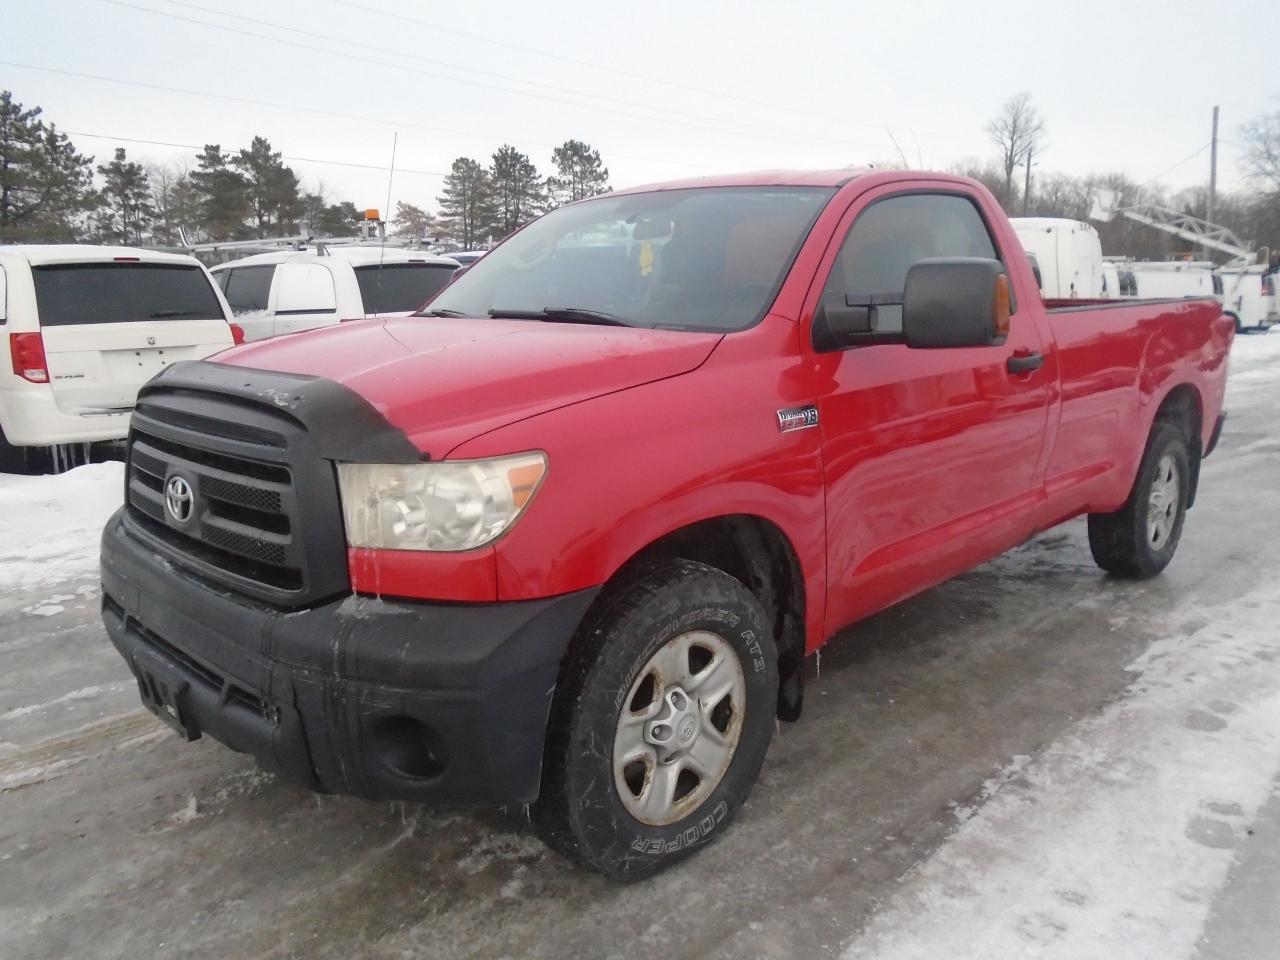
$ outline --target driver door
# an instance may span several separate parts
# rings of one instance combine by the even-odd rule
[[[873,345],[813,355],[827,387],[819,402],[827,503],[828,629],[832,631],[981,562],[1028,536],[1053,381],[1043,367],[1023,373],[1010,357],[1040,357],[1042,339],[1031,309],[1014,310],[1008,340],[1000,346],[914,350],[898,344]],[[819,297],[849,297],[848,303],[901,298],[907,269],[925,257],[1003,258],[977,200],[947,183],[949,188],[876,193],[856,199],[838,229],[839,248],[828,252],[805,314],[811,316]],[[875,307],[875,330],[886,333],[901,331],[901,306]]]

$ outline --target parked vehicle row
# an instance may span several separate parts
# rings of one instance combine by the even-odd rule
[[[11,363],[0,371],[0,470],[15,470],[42,462],[61,446],[124,439],[139,387],[167,365],[202,358],[231,346],[240,339],[227,305],[206,269],[193,257],[132,248],[78,245],[0,246],[0,329],[6,340]]]
[[[934,173],[834,171],[726,176],[624,190],[559,208],[514,233],[412,316],[348,323],[167,368],[141,391],[129,439],[126,502],[102,534],[103,618],[111,640],[136,674],[143,702],[188,740],[207,734],[309,788],[374,798],[526,804],[546,841],[569,856],[622,880],[646,876],[712,842],[727,829],[759,773],[778,718],[799,717],[806,658],[844,627],[1083,513],[1095,562],[1117,576],[1154,577],[1170,562],[1221,427],[1232,326],[1215,300],[1042,299],[1017,233],[989,192],[973,180]]]
[[[409,312],[420,307],[448,283],[460,266],[457,260],[406,249],[362,246],[258,254],[213,267],[212,274],[225,294],[237,322],[244,328],[246,339],[252,341],[373,316]]]
[[[1239,331],[1264,330],[1280,321],[1280,302],[1277,298],[1276,275],[1265,265],[1221,266],[1205,261],[1136,261],[1118,257],[1104,257],[1097,230],[1086,222],[1060,218],[1014,218],[1011,222],[1028,256],[1041,293],[1046,298],[1110,299],[1127,297],[1168,298],[1211,296],[1217,298]]]
[[[7,338],[11,364],[0,375],[0,470],[48,469],[83,461],[98,444],[123,441],[139,387],[167,363],[201,358],[247,339],[256,340],[372,316],[402,314],[415,310],[446,285],[460,267],[457,260],[399,248],[366,247],[268,253],[215,267],[211,274],[194,257],[141,249],[84,245],[0,246],[0,329]]]

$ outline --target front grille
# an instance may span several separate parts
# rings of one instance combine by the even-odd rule
[[[167,439],[135,427],[129,441],[128,502],[135,519],[154,537],[227,574],[284,591],[299,591],[304,585],[303,558],[295,547],[294,520],[285,502],[293,500],[292,476],[287,468]],[[165,485],[174,475],[184,478],[195,492],[191,519],[186,523],[175,522],[165,508]]]
[[[326,601],[350,591],[347,549],[334,462],[350,460],[416,462],[422,455],[361,397],[331,381],[200,361],[172,365],[140,391],[127,445],[125,532],[166,563],[175,575],[194,576],[216,589],[278,608],[298,608]],[[191,490],[177,483],[174,509],[166,508],[166,490],[179,476]]]

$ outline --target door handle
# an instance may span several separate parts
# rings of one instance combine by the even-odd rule
[[[1044,362],[1043,354],[1036,352],[1010,356],[1007,361],[1007,368],[1010,373],[1017,374],[1023,374],[1030,373],[1040,368]]]

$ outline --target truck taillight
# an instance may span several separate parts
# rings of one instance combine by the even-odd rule
[[[10,348],[13,372],[27,381],[34,383],[49,383],[49,377],[44,347],[41,332],[33,333],[10,333]]]
[[[244,330],[239,324],[232,322],[229,326],[233,341],[233,345],[242,345],[245,341],[245,334]]]
[[[1262,296],[1271,296],[1275,294],[1274,275],[1264,275],[1262,278]]]

